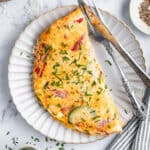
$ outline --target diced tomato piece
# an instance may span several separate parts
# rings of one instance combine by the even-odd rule
[[[98,123],[98,127],[99,129],[110,124],[113,120],[114,119],[107,119],[109,120],[102,119],[104,120],[100,120]]]
[[[80,18],[76,20],[74,21],[80,23],[83,21],[83,18]]]
[[[61,112],[66,115],[70,112],[71,108],[71,106],[67,106],[69,107],[65,107],[61,108]]]
[[[68,95],[67,91],[55,90],[54,93],[55,91],[55,95],[61,98],[66,98]]]
[[[41,68],[37,67],[36,66],[35,71],[38,75],[40,73],[40,69]]]
[[[67,34],[64,34],[64,38],[67,39],[68,38]]]
[[[74,51],[78,50],[80,45],[83,41],[85,38],[85,34],[83,34],[79,39],[76,43],[75,41],[75,43],[71,50]]]

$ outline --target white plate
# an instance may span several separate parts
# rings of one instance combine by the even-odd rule
[[[130,10],[129,8],[130,12],[130,17],[134,25],[141,31],[145,33],[150,35],[150,26],[149,26],[140,19],[139,10],[141,3],[145,0],[130,0]]]
[[[58,8],[44,14],[32,22],[25,30],[20,36],[15,45],[12,51],[9,64],[8,71],[8,75],[10,91],[14,102],[18,110],[26,121],[34,128],[43,134],[51,138],[68,143],[86,143],[94,141],[105,137],[101,136],[88,136],[66,128],[61,124],[57,121],[52,118],[48,112],[44,110],[42,106],[39,104],[37,99],[34,94],[32,87],[32,75],[31,77],[33,60],[32,54],[32,50],[36,43],[37,38],[40,33],[50,24],[57,19],[65,15],[69,12],[75,8],[75,6],[69,6],[67,7]],[[110,59],[102,45],[98,43],[91,39],[95,48],[96,56],[98,61],[102,67],[105,74],[109,86],[112,90],[115,102],[118,107],[121,117],[123,121],[124,125],[131,119],[132,115],[132,108],[130,103],[122,86],[117,72],[114,65],[110,66],[105,62],[106,59]],[[142,52],[140,46],[135,37],[129,30],[126,25],[122,23],[116,18],[108,13],[103,11],[104,20],[105,20],[108,27],[113,34],[122,44],[126,49],[135,59],[144,70],[145,68],[145,63]],[[139,99],[142,99],[145,87],[141,81],[134,72],[116,51],[115,55],[121,66],[134,88],[136,92]]]

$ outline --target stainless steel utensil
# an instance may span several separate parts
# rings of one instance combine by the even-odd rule
[[[100,25],[104,25],[103,26],[105,30],[105,34],[107,31],[107,35],[108,35],[112,38],[108,38],[108,36],[105,36],[102,32],[101,35],[110,42],[128,63],[134,70],[144,83],[147,87],[150,87],[150,76],[147,75],[147,74],[138,64],[125,49],[121,44],[121,43],[118,42],[113,36],[109,30],[105,25],[103,21],[103,18],[100,11],[96,8],[97,13],[96,12],[97,16],[93,13],[93,9],[85,4],[83,0],[78,0],[79,5],[82,6],[83,9],[85,14],[90,22],[94,27],[95,28],[100,32],[98,27],[93,20],[91,16],[94,16],[96,18]]]
[[[146,116],[146,108],[143,103],[136,98],[134,92],[131,87],[129,82],[121,68],[114,56],[113,51],[113,49],[112,49],[109,41],[102,36],[97,32],[96,31],[92,24],[91,23],[85,10],[81,2],[81,0],[77,0],[79,1],[79,5],[84,14],[86,19],[89,26],[89,28],[93,35],[96,40],[102,43],[105,47],[108,53],[111,57],[118,70],[119,74],[120,72],[120,78],[121,76],[122,83],[127,93],[132,105],[134,112],[134,114],[141,118],[142,119],[144,119]],[[95,7],[95,10],[94,10],[97,15],[99,12],[95,4],[96,3],[93,3]]]

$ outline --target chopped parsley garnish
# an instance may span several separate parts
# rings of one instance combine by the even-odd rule
[[[59,104],[57,104],[57,107],[61,108],[61,105]]]
[[[70,66],[72,64],[74,64],[78,67],[85,66],[81,64],[79,64],[77,63],[77,59],[75,59],[71,62]]]
[[[96,116],[92,118],[94,120],[98,118],[100,118],[100,116]]]
[[[98,91],[95,92],[98,94],[98,95],[102,93],[101,92],[104,90],[101,88],[100,87]]]
[[[45,53],[47,54],[49,51],[50,50],[52,50],[52,46],[50,45],[44,44]]]
[[[106,113],[109,113],[110,110],[108,109],[107,108]]]
[[[60,52],[58,53],[63,54],[68,54],[66,50],[60,50]]]
[[[92,71],[88,70],[87,72],[91,75],[93,75]]]
[[[79,44],[79,50],[82,50],[82,46],[83,45]]]
[[[50,33],[50,28],[48,28],[47,31],[47,33]]]
[[[101,78],[99,76],[98,80],[100,84],[101,82]]]
[[[65,78],[66,80],[70,80],[69,75],[67,73]]]
[[[109,64],[111,67],[112,63],[108,60],[105,60],[105,62]]]
[[[63,56],[65,57],[62,57],[64,63],[64,61],[69,61],[70,60],[67,56]]]
[[[90,113],[95,113],[95,110],[91,110]]]
[[[58,87],[62,86],[62,82],[60,81],[55,82],[57,81],[53,81],[51,84],[51,86],[55,86]]]
[[[61,46],[63,46],[64,48],[68,45],[63,42],[61,42]]]
[[[87,71],[87,67],[82,67],[84,68],[80,68],[85,71],[86,69]]]
[[[44,88],[45,90],[48,86],[49,82],[46,82],[44,86]]]
[[[57,69],[58,66],[59,68],[60,64],[58,62],[54,64],[56,65],[53,66],[53,69]]]
[[[84,122],[87,121],[83,118],[80,119]]]
[[[92,96],[92,94],[88,93],[86,88],[85,95],[86,96]]]
[[[92,86],[95,86],[96,85],[96,81],[95,80],[92,82]]]
[[[69,30],[70,29],[69,25],[64,25],[65,28]]]

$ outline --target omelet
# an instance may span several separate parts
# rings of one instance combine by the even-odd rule
[[[74,130],[91,135],[106,135],[111,134],[115,132],[121,132],[122,128],[122,123],[115,105],[111,94],[107,86],[105,79],[104,74],[100,66],[97,62],[95,58],[94,50],[89,38],[88,34],[88,30],[87,23],[82,12],[79,7],[74,10],[66,16],[57,20],[53,23],[39,36],[38,41],[36,45],[35,52],[36,50],[33,71],[33,86],[35,94],[42,105],[50,114],[52,116],[59,121],[65,126]]]

